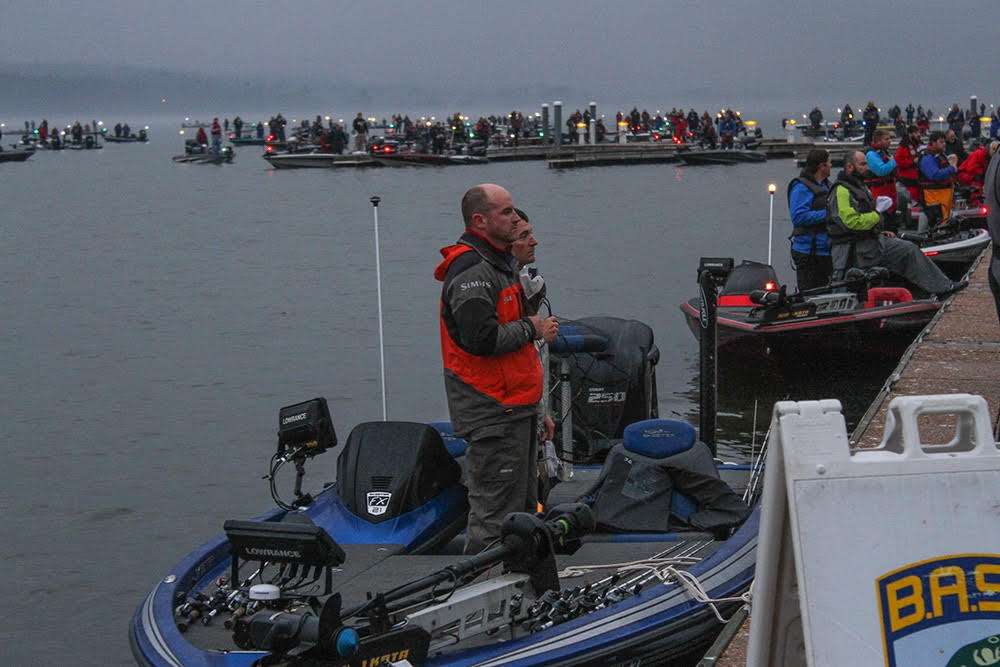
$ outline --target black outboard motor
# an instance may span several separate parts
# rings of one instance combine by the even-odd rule
[[[576,460],[591,460],[599,458],[622,438],[625,427],[630,423],[656,417],[658,412],[655,370],[660,354],[654,342],[652,329],[640,321],[604,316],[581,318],[573,323],[573,329],[582,332],[591,331],[606,338],[609,343],[604,351],[595,353],[579,352],[572,354],[571,372],[573,436]],[[554,360],[552,372],[558,372],[559,364]]]
[[[458,483],[461,475],[461,468],[448,452],[438,431],[425,424],[406,422],[368,422],[357,425],[350,434],[338,458],[337,473],[339,495],[349,511],[371,523],[378,523],[395,518],[424,504],[449,487]]]

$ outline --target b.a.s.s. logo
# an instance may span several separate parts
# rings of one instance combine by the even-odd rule
[[[906,667],[912,665],[940,665],[944,667],[1000,667],[1000,554],[958,554],[912,563],[881,576],[876,581],[882,633],[887,667]]]

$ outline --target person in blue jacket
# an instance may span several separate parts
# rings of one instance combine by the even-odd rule
[[[925,212],[929,218],[934,217],[939,223],[950,219],[954,190],[954,180],[957,173],[958,156],[954,155],[945,155],[946,138],[943,132],[935,131],[929,135],[928,144],[918,164],[920,184]]]
[[[827,202],[830,190],[829,176],[832,168],[829,152],[823,149],[813,149],[808,153],[805,166],[799,176],[790,182],[787,191],[789,209],[793,227],[791,238],[791,257],[796,273],[799,292],[828,285],[833,269],[829,240],[827,232]]]

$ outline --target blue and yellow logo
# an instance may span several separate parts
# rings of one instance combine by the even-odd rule
[[[916,562],[888,573],[876,579],[876,584],[887,667],[907,667],[911,665],[939,665],[950,667],[964,667],[968,656],[968,667],[1000,666],[1000,653],[995,646],[1000,625],[1000,554],[960,554]]]

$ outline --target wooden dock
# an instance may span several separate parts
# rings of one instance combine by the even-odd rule
[[[533,144],[516,147],[488,148],[487,158],[492,162],[524,160],[546,160],[551,168],[569,168],[593,166],[675,162],[678,146],[669,142],[647,142],[584,144],[564,144],[558,148],[550,144],[546,145]],[[764,138],[754,150],[764,153],[770,159],[795,157],[798,152],[805,152],[814,147],[814,143],[798,141],[793,143],[783,138]]]
[[[969,271],[970,286],[950,299],[907,350],[851,436],[852,447],[864,449],[878,447],[881,441],[888,405],[895,396],[967,393],[984,396],[988,404],[996,438],[1000,433],[1000,329],[987,275],[992,254],[988,247]],[[727,646],[717,648],[698,663],[698,667],[745,667],[750,620],[743,622],[737,617],[739,629],[727,628],[734,636]],[[948,442],[954,434],[955,424],[953,415],[923,415],[920,422],[921,440],[925,442]]]

